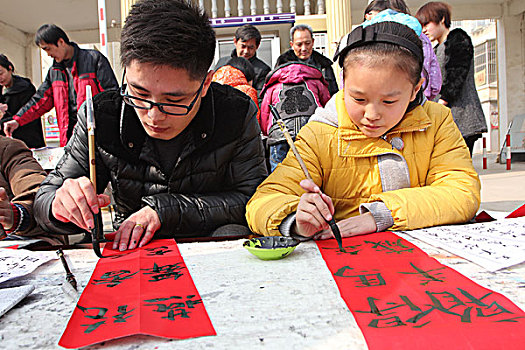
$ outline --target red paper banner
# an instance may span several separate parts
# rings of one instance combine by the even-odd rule
[[[488,222],[496,220],[495,218],[494,218],[485,211],[483,210],[474,218],[476,222],[480,223],[483,222]],[[518,208],[505,217],[506,218],[516,218],[525,216],[525,205],[523,205]]]
[[[525,216],[525,205],[522,205],[522,206],[518,208],[511,213],[507,216],[505,217],[508,218],[516,218]]]
[[[409,242],[390,232],[384,232],[342,239],[346,253],[340,252],[335,240],[317,241],[318,247],[337,284],[340,294],[353,314],[366,339],[369,349],[423,349],[428,350],[477,349],[525,349],[525,313],[504,296],[484,288],[452,269],[441,264]]]
[[[165,239],[154,241],[142,248],[127,252],[112,250],[109,244],[104,250],[104,255],[110,257],[99,260],[88,284],[82,294],[58,344],[67,348],[77,348],[112,339],[137,334],[144,334],[177,339],[216,335],[203,303],[174,240]]]

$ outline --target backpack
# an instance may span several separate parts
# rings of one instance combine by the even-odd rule
[[[318,106],[314,95],[305,82],[297,84],[290,84],[284,83],[279,94],[279,101],[275,106],[291,135],[294,140],[299,131],[308,121],[315,111]],[[280,128],[275,122],[268,131],[268,145],[272,145],[286,141],[285,137]]]

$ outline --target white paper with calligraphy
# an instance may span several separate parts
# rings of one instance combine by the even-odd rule
[[[506,219],[483,223],[464,225],[458,225],[440,226],[423,229],[403,232],[409,235],[434,246],[441,248],[471,261],[483,267],[492,272],[497,270],[515,265],[525,261],[525,217],[520,218]]]
[[[34,271],[39,266],[55,258],[52,253],[34,252],[23,250],[19,250],[3,248],[0,251],[0,283],[1,283],[10,279],[26,275]]]

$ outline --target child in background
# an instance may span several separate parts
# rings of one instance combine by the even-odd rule
[[[417,30],[413,26],[409,25],[419,36],[423,45],[423,52],[424,58],[422,76],[426,81],[423,86],[425,87],[423,92],[427,99],[432,100],[439,94],[442,84],[442,78],[440,66],[439,64],[430,39],[423,33],[421,29]],[[370,2],[365,10],[364,18],[366,21],[370,21],[381,12],[390,9],[402,13],[410,15],[410,11],[404,0],[375,0]]]
[[[243,92],[253,100],[258,109],[257,118],[259,124],[261,123],[260,116],[260,111],[258,102],[257,91],[252,85],[255,75],[254,69],[251,63],[246,59],[242,57],[232,57],[227,63],[216,71],[212,77],[212,81],[225,85],[229,85]]]
[[[270,104],[275,106],[293,139],[302,127],[306,124],[317,108],[325,105],[330,98],[329,88],[321,70],[312,65],[297,61],[291,61],[277,67],[267,75],[267,79],[261,94],[262,101],[261,106],[261,128],[264,135],[268,136],[268,142],[270,154],[269,163],[272,172],[284,158],[290,149],[283,134],[278,125],[274,123],[273,116],[270,112]]]
[[[480,200],[480,183],[471,161],[468,150],[448,108],[436,103],[428,101],[421,105],[423,80],[421,76],[423,57],[421,41],[412,29],[399,23],[385,21],[356,29],[342,39],[334,58],[344,70],[344,88],[323,108],[319,108],[298,135],[295,143],[313,179],[308,181],[291,151],[283,162],[259,187],[247,205],[246,217],[251,230],[259,234],[291,236],[300,239],[325,239],[334,237],[326,221],[334,217],[343,237],[382,231],[416,229],[430,226],[466,222],[476,214]]]

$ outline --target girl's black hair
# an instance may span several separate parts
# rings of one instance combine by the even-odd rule
[[[384,64],[385,58],[388,58],[396,68],[405,73],[414,86],[420,81],[423,64],[422,42],[414,31],[410,28],[402,24],[395,22],[379,22],[360,30],[363,32],[362,39],[355,40],[356,35],[350,34],[347,44],[347,48],[343,48],[340,52],[339,60],[343,62],[343,76],[348,68],[352,63],[359,61],[371,66],[379,64]],[[423,88],[421,88],[418,93],[415,99],[408,105],[407,112],[419,105],[423,100]],[[359,27],[354,30],[359,30]]]
[[[243,73],[245,77],[248,82],[252,81],[255,77],[255,72],[252,64],[246,59],[242,57],[233,57],[225,64],[231,66],[239,70]]]
[[[0,54],[0,66],[4,67],[7,70],[11,70],[13,73],[14,71],[14,66],[4,54]]]
[[[387,9],[391,9],[401,13],[410,14],[410,10],[404,0],[375,0],[370,2],[366,8],[364,12],[364,17],[372,11],[376,11],[380,12]],[[366,20],[366,17],[363,18]]]

